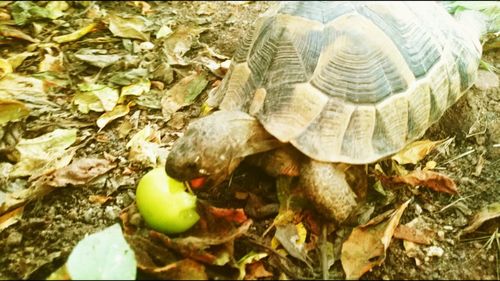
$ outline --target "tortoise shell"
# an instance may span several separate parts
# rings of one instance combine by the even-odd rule
[[[234,55],[228,74],[210,100],[222,110],[243,111],[255,116],[269,133],[282,142],[289,142],[307,156],[320,161],[360,164],[373,162],[399,151],[408,143],[422,136],[428,127],[440,118],[445,110],[453,104],[475,80],[481,53],[479,38],[462,26],[439,5],[431,2],[289,2],[277,4],[258,18]]]

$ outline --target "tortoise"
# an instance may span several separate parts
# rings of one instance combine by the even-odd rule
[[[272,176],[298,176],[300,185],[319,211],[329,218],[342,223],[356,207],[356,195],[346,180],[345,171],[346,164],[353,165],[369,164],[392,155],[409,143],[423,136],[426,130],[442,116],[446,109],[453,105],[474,82],[482,52],[480,41],[482,23],[475,17],[464,17],[464,23],[455,19],[439,4],[430,2],[299,2],[279,2],[260,16],[253,25],[234,54],[230,68],[215,93],[206,102],[218,106],[218,110],[189,124],[183,136],[174,142],[166,160],[166,171],[169,176],[184,181],[202,177],[206,178],[214,185],[223,182],[244,159],[253,159],[250,163],[259,163]]]

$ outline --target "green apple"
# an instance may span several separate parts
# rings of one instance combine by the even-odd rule
[[[158,231],[169,234],[181,233],[193,226],[200,218],[196,210],[196,196],[186,192],[184,184],[168,176],[163,168],[159,167],[152,170],[145,174],[140,180],[136,190],[136,201],[139,211],[146,222],[149,226]]]

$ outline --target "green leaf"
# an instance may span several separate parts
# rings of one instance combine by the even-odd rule
[[[66,263],[67,270],[72,280],[134,280],[136,277],[136,262],[134,252],[126,242],[119,224],[115,224],[99,232],[90,235],[81,240],[72,251]]]
[[[51,18],[51,14],[50,11],[37,5],[31,1],[17,1],[11,5],[12,10],[12,14],[14,21],[17,25],[23,25],[32,21],[45,18]]]
[[[187,89],[188,92],[185,98],[185,102],[192,103],[205,88],[208,83],[206,79],[205,75],[200,75],[198,76],[197,76],[191,81],[190,82]]]

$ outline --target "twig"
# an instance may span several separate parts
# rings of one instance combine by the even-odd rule
[[[458,203],[459,202],[474,196],[478,195],[480,193],[476,194],[470,195],[466,197],[462,197],[447,205],[440,210],[439,209],[438,213],[442,212],[452,206]]]
[[[473,150],[470,150],[455,157],[441,164],[443,165],[447,164],[458,159],[468,155],[476,151],[474,150],[476,149],[471,149]]]

